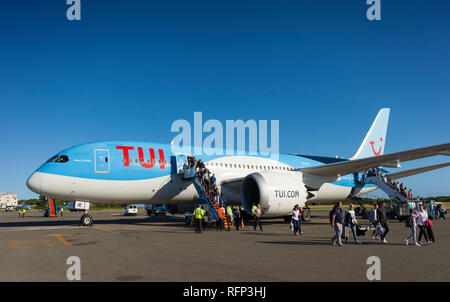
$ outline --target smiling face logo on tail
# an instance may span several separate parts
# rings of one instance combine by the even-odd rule
[[[382,149],[380,144],[380,146],[378,151],[379,152],[375,151],[374,145],[374,141],[370,141],[370,144],[372,148],[373,154],[376,156],[380,155]],[[383,140],[382,136],[381,138],[380,136],[380,142],[384,141]]]

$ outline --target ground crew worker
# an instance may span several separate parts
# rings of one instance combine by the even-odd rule
[[[202,212],[202,226],[203,230],[206,230],[206,210],[205,210],[203,205],[201,206]]]
[[[216,230],[218,231],[219,229],[219,227],[222,232],[224,228],[225,210],[221,202],[218,211],[218,217],[216,225]]]
[[[202,231],[202,227],[201,225],[202,221],[203,213],[202,209],[200,205],[198,205],[198,207],[194,210],[195,218],[195,233],[201,233]]]
[[[25,208],[22,208],[22,218],[24,218],[26,212]]]
[[[227,206],[227,210],[228,224],[228,229],[226,230],[230,231],[231,227],[231,225],[233,222],[233,212],[231,206]]]
[[[17,209],[18,215],[18,217],[21,218],[21,215],[22,209],[20,208]]]
[[[254,203],[251,210],[252,211],[252,215],[254,216],[256,212],[257,208],[256,204]]]
[[[62,208],[62,206],[60,210],[61,218],[63,215],[64,208]]]

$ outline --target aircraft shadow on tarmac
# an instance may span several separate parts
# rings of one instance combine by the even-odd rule
[[[150,225],[156,223],[160,226],[185,227],[184,218],[174,217],[156,217],[152,216],[150,217],[122,218],[106,219],[102,219],[94,220],[94,225]],[[51,220],[47,217],[32,216],[33,220],[27,221],[27,217],[19,219],[21,221],[4,222],[0,223],[0,227],[34,227],[57,226],[78,226],[81,222],[77,219],[67,219],[63,220],[59,219]],[[43,217],[43,220],[38,219]]]
[[[270,241],[260,242],[258,243],[269,244],[290,245],[327,245],[331,246],[331,245],[330,239],[326,240],[310,240],[312,239],[304,240],[294,240],[294,238],[290,241]],[[343,243],[344,247],[347,246],[352,246],[383,245],[378,241],[373,241],[371,242],[364,242],[363,241],[361,245],[357,245],[355,244],[356,243],[350,242],[346,244]],[[400,243],[390,243],[387,245],[404,246],[404,244]]]

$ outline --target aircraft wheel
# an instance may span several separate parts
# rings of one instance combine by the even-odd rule
[[[84,226],[92,226],[93,224],[93,220],[92,216],[89,215],[89,214],[85,214],[81,217],[80,222],[80,224]]]
[[[309,209],[305,209],[302,216],[304,222],[310,222],[311,220],[310,211]]]

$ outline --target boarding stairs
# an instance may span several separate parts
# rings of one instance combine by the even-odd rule
[[[200,180],[196,172],[195,173],[195,168],[190,168],[185,165],[181,174],[183,175],[183,179],[191,180],[199,196],[197,200],[197,204],[202,204],[206,205],[206,212],[208,217],[208,221],[213,222],[218,220],[219,202],[216,202],[212,191],[207,188]],[[224,225],[225,229],[228,228],[229,220],[226,214],[224,221]],[[219,200],[226,210],[226,204],[224,199],[220,195]]]
[[[393,188],[388,184],[383,181],[382,176],[378,175],[374,175],[376,176],[371,176],[365,177],[363,181],[364,181],[365,184],[374,184],[379,188],[385,192],[390,198],[396,202],[403,203],[408,202],[408,199],[404,196],[398,191]]]
[[[227,207],[225,201],[220,195],[219,198],[219,202],[216,202],[212,191],[207,189],[205,185],[199,180],[198,176],[195,176],[192,180],[193,184],[197,191],[200,198],[197,200],[197,204],[207,204],[207,209],[208,217],[209,221],[218,221],[218,211],[221,202],[225,210]],[[230,222],[227,215],[225,215],[224,224],[225,229],[227,229]]]

